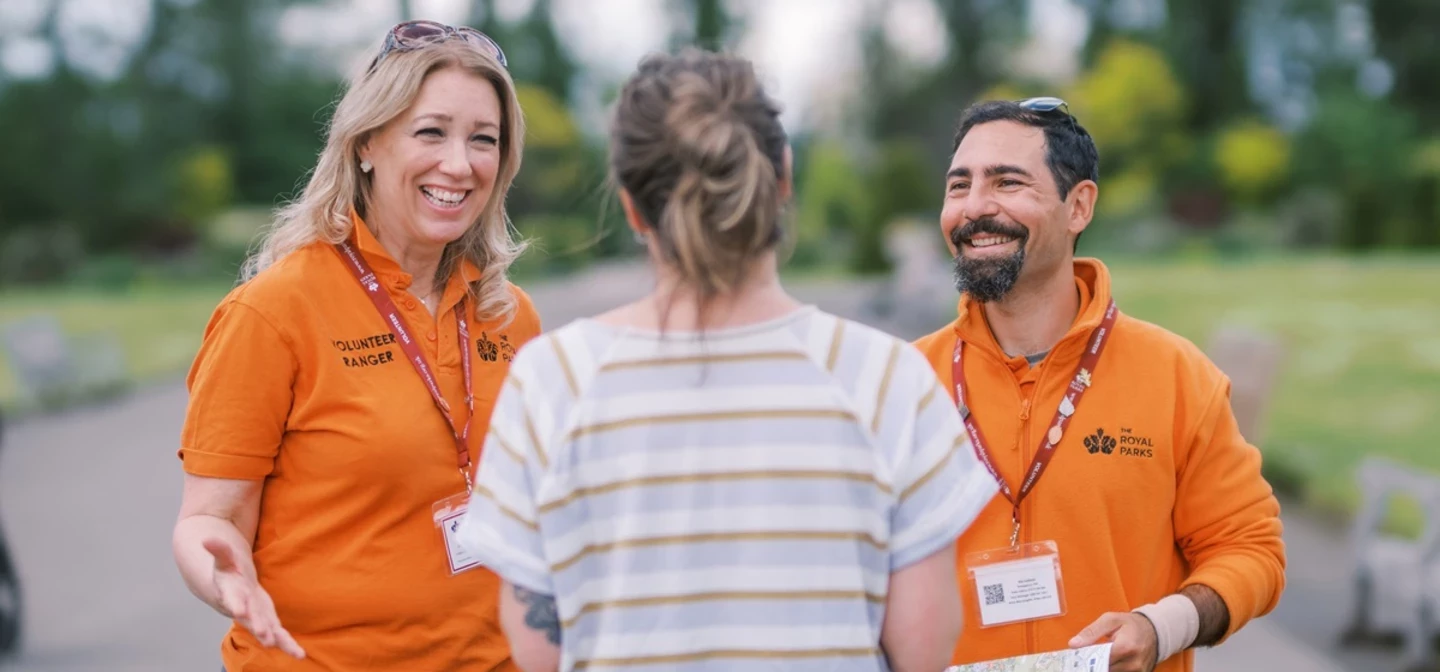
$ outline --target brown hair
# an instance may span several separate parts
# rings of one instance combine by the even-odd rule
[[[375,133],[410,108],[426,78],[437,71],[456,67],[492,83],[501,102],[500,163],[490,199],[477,221],[458,239],[445,246],[434,280],[441,287],[465,258],[481,269],[481,279],[467,288],[478,320],[513,319],[517,303],[509,287],[508,268],[526,247],[513,233],[506,209],[506,194],[520,168],[525,128],[511,76],[493,55],[463,40],[450,40],[411,51],[389,53],[374,71],[357,71],[329,123],[325,145],[301,195],[281,208],[257,251],[245,262],[240,279],[247,280],[293,251],[315,242],[338,243],[351,236],[351,208],[364,218],[371,206],[370,177],[359,170],[359,148]]]
[[[652,230],[662,256],[700,296],[702,307],[707,298],[734,290],[741,282],[757,257],[776,246],[782,240],[780,187],[787,136],[780,122],[780,106],[765,94],[750,62],[738,57],[689,49],[678,54],[647,56],[621,91],[612,127],[610,161],[614,179],[628,192],[645,223]]]

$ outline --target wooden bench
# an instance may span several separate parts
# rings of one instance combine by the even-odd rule
[[[1251,444],[1258,446],[1263,443],[1265,428],[1264,419],[1269,407],[1284,354],[1283,346],[1275,336],[1261,331],[1236,325],[1223,325],[1212,334],[1207,354],[1216,365],[1230,378],[1232,409],[1242,436]]]
[[[1354,558],[1354,598],[1350,625],[1342,635],[1342,643],[1352,645],[1371,642],[1398,635],[1403,642],[1405,662],[1409,670],[1432,669],[1436,659],[1432,641],[1437,632],[1436,614],[1440,614],[1440,478],[1382,458],[1368,457],[1361,463],[1357,476],[1362,498],[1361,508],[1352,525],[1351,541]],[[1418,503],[1425,518],[1419,539],[1408,539],[1386,534],[1381,527],[1397,494]]]

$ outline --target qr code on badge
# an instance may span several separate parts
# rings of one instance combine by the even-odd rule
[[[998,604],[1005,602],[1003,584],[995,584],[983,586],[984,600],[986,606]]]

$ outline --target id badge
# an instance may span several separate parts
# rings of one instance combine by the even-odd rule
[[[459,528],[468,507],[469,493],[461,493],[438,501],[432,506],[434,522],[441,532],[442,540],[449,568],[452,576],[482,565],[466,548],[460,539]]]
[[[968,574],[975,587],[982,628],[1043,619],[1063,615],[1066,610],[1057,544],[1052,541],[1025,543],[1016,547],[969,553],[964,557]]]

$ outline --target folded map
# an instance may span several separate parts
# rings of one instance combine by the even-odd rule
[[[1111,644],[1107,643],[1086,648],[1041,653],[949,667],[945,672],[1108,672]]]

